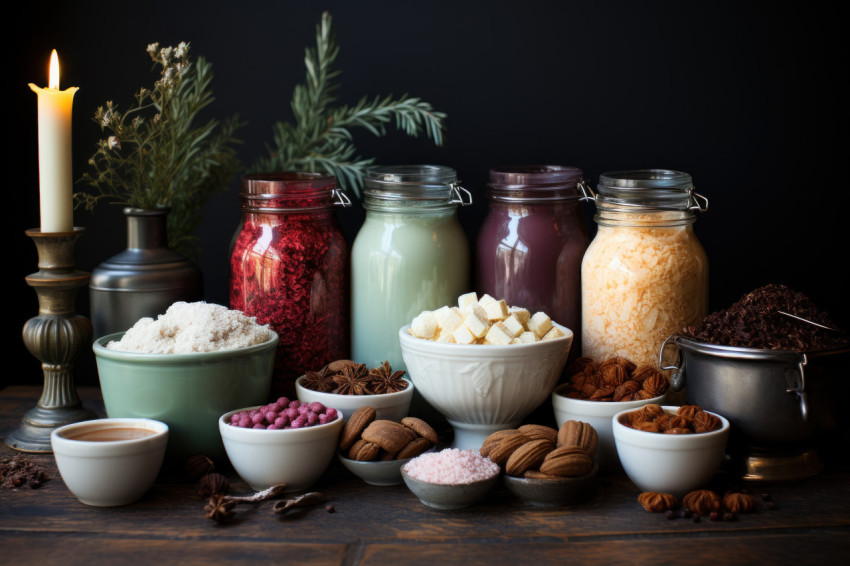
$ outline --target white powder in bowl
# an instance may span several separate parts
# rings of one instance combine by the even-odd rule
[[[271,332],[268,327],[257,324],[255,318],[246,316],[240,311],[230,310],[223,306],[204,302],[176,302],[155,320],[148,317],[140,319],[132,328],[128,330],[120,341],[111,341],[106,345],[107,349],[122,351],[164,354],[176,354],[198,352],[207,352],[243,348],[265,342],[271,338]]]

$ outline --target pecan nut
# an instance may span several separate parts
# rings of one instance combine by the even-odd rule
[[[523,475],[527,470],[537,468],[543,463],[545,456],[553,450],[554,445],[549,439],[539,439],[527,442],[515,450],[508,459],[505,465],[505,471],[507,475],[518,477]]]
[[[524,434],[517,431],[517,434],[505,436],[493,447],[488,456],[489,459],[500,466],[504,466],[511,455],[522,445],[528,441],[528,437]]]
[[[654,492],[643,492],[638,498],[638,502],[648,511],[657,513],[661,513],[675,508],[678,506],[678,502],[673,494]]]
[[[699,515],[708,515],[713,512],[719,512],[722,507],[722,502],[720,496],[716,493],[710,490],[703,489],[693,491],[684,496],[682,502],[685,507],[693,513]]]
[[[728,511],[734,513],[746,513],[755,509],[756,505],[756,499],[751,495],[738,492],[727,492],[723,498],[723,507]]]
[[[540,466],[540,472],[547,474],[564,477],[573,477],[582,476],[590,472],[593,466],[591,458],[579,446],[560,446],[545,456],[543,463]]]

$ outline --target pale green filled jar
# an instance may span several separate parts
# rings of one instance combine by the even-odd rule
[[[352,359],[369,367],[376,367],[386,360],[396,369],[405,369],[398,338],[398,330],[424,310],[433,310],[445,305],[455,305],[458,296],[471,290],[469,244],[456,216],[457,205],[471,205],[471,194],[459,186],[455,170],[446,166],[423,165],[374,167],[367,172],[363,197],[366,219],[355,239],[352,250],[352,310],[351,315]]]

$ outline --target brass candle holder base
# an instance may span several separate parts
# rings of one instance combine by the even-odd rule
[[[74,362],[82,350],[90,347],[92,328],[89,320],[75,314],[75,298],[78,289],[87,285],[90,275],[85,272],[76,271],[73,256],[74,245],[85,229],[76,227],[73,232],[44,233],[39,230],[27,230],[25,234],[34,240],[39,255],[38,272],[26,277],[27,284],[34,288],[39,300],[39,314],[26,322],[23,329],[23,340],[28,350],[41,361],[44,374],[44,388],[36,407],[26,412],[20,427],[5,437],[5,444],[19,451],[45,453],[52,452],[50,436],[54,429],[71,423],[97,418],[96,414],[83,406],[76,389],[73,376]]]

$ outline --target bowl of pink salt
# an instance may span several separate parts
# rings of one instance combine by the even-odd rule
[[[401,468],[402,478],[411,492],[419,498],[422,503],[430,507],[447,510],[469,507],[482,498],[496,482],[499,476],[500,467],[487,458],[483,457],[475,450],[462,450],[449,448],[438,452],[426,453],[412,459]]]

